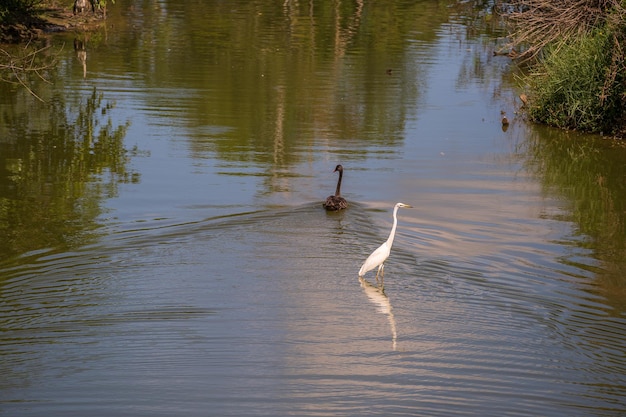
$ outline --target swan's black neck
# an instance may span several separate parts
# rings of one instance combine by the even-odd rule
[[[342,178],[343,172],[343,170],[338,170],[339,174],[339,176],[337,185],[336,189],[335,196],[340,196],[340,190]]]

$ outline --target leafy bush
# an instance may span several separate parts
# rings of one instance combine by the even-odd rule
[[[0,24],[6,24],[19,22],[34,16],[37,14],[43,0],[0,0]]]

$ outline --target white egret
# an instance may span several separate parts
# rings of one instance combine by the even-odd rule
[[[342,165],[337,165],[333,172],[339,172],[338,182],[336,189],[335,194],[328,197],[323,204],[324,208],[329,211],[337,211],[348,207],[348,203],[344,198],[340,196],[340,189],[342,180],[343,170]]]
[[[376,281],[379,282],[379,274],[381,274],[381,286],[384,278],[384,263],[390,255],[390,251],[394,240],[397,224],[397,212],[399,208],[412,208],[412,206],[404,203],[399,202],[394,206],[393,215],[393,225],[389,236],[386,242],[385,242],[372,253],[366,260],[361,267],[358,274],[361,279],[365,273],[377,267],[379,268],[376,274]]]

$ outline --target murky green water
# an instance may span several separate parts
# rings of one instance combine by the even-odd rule
[[[59,63],[46,82],[33,85],[43,104],[22,89],[0,84],[0,412],[6,416],[405,415],[438,416],[465,415],[618,416],[626,412],[625,150],[604,140],[527,125],[520,117],[506,57],[492,55],[503,42],[497,18],[453,2],[134,2],[119,0],[110,9],[106,31],[51,37]],[[400,210],[398,231],[385,272],[385,292],[376,287],[372,272],[360,281],[356,273],[366,256],[388,237],[393,204],[400,200],[416,207]],[[326,214],[320,203],[335,190],[337,163],[345,165],[343,193],[351,205],[347,211]],[[501,127],[501,110],[512,120],[507,130]]]

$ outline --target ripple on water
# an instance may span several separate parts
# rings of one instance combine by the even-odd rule
[[[541,262],[542,250],[520,242],[502,244],[503,250],[466,256],[434,256],[411,219],[406,217],[386,269],[385,290],[359,282],[356,272],[361,262],[386,236],[386,227],[371,229],[372,212],[356,203],[345,213],[326,214],[317,204],[219,216],[182,224],[144,224],[140,227],[122,227],[99,243],[74,252],[33,254],[31,263],[4,270],[2,314],[5,319],[1,344],[9,359],[2,364],[3,390],[9,398],[41,397],[66,399],[57,403],[44,402],[47,410],[72,410],[72,400],[106,405],[105,410],[122,410],[132,404],[140,414],[177,407],[188,414],[199,415],[208,403],[222,416],[248,413],[305,415],[379,413],[387,415],[445,415],[451,410],[474,415],[488,409],[496,415],[557,415],[564,410],[578,410],[618,398],[606,386],[606,375],[623,366],[620,358],[623,321],[607,318],[600,299],[588,295],[581,276],[559,270],[559,263]],[[443,239],[455,240],[455,224],[447,224]],[[136,395],[147,395],[152,405],[137,405]]]

